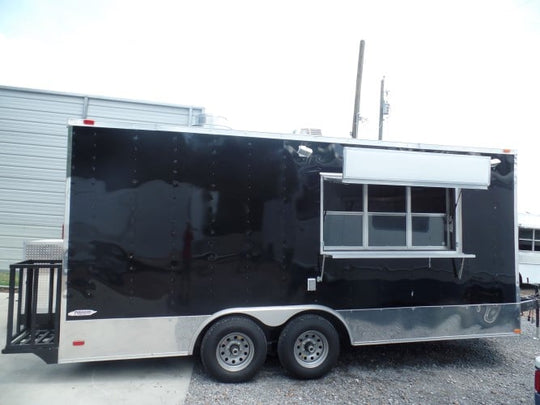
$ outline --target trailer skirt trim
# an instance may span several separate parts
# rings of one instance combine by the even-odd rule
[[[333,310],[327,307],[315,305],[238,308],[231,308],[211,315],[168,317],[108,319],[96,320],[71,320],[63,323],[58,359],[59,363],[136,358],[182,356],[193,354],[196,340],[206,327],[215,320],[224,316],[242,314],[256,319],[265,325],[273,327],[283,325],[295,315],[306,312],[322,312],[342,323],[348,333],[351,345],[362,345],[487,337],[514,335],[514,330],[520,328],[520,303],[509,303],[507,304],[491,304],[447,306]],[[74,346],[72,342],[82,340],[86,343],[81,346]]]
[[[513,335],[515,329],[520,329],[520,303],[508,303],[506,304],[491,304],[421,307],[412,307],[377,309],[338,311],[348,326],[351,336],[351,344],[356,345],[395,343],[463,338],[477,338],[491,336]]]

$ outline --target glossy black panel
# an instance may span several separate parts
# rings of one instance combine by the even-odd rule
[[[463,191],[464,252],[477,254],[477,259],[465,259],[461,281],[456,278],[462,263],[457,259],[411,259],[327,260],[324,279],[315,292],[306,292],[306,278],[319,275],[321,263],[319,252],[320,212],[320,172],[342,172],[342,145],[334,144],[198,134],[76,127],[72,130],[68,273],[68,312],[77,309],[94,309],[96,318],[207,314],[229,307],[317,303],[338,309],[474,303],[479,302],[513,302],[515,297],[513,156],[497,155],[502,162],[493,174],[492,185],[488,191]],[[300,144],[310,147],[314,155],[302,159],[296,152]]]

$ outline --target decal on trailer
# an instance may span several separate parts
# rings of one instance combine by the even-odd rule
[[[75,310],[68,313],[68,316],[78,317],[89,316],[93,315],[98,312],[97,311],[89,309],[77,309],[79,310]]]

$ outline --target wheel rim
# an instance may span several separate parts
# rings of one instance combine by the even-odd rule
[[[303,367],[310,368],[314,368],[320,365],[327,358],[329,349],[328,342],[325,335],[315,330],[308,330],[299,335],[295,341],[294,346],[295,360]]]
[[[242,370],[250,364],[254,356],[254,345],[252,340],[247,335],[240,333],[230,333],[221,339],[216,349],[216,354],[219,365],[226,370],[233,372]]]

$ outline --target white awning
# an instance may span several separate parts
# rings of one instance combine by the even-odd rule
[[[396,185],[454,188],[485,189],[489,186],[491,169],[489,156],[466,155],[428,152],[390,150],[381,149],[345,147],[344,152],[343,183],[358,183]]]

